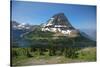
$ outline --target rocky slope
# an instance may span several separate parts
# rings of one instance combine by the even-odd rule
[[[56,14],[49,19],[46,24],[42,26],[42,31],[48,31],[57,33],[61,33],[65,36],[71,37],[75,37],[79,36],[79,31],[73,27],[70,23],[68,19],[64,14],[65,13],[59,13],[57,14]]]

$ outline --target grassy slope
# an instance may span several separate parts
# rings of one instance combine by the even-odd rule
[[[92,48],[85,48],[77,52],[79,53],[78,58],[70,59],[72,58],[67,58],[63,56],[48,56],[47,52],[46,55],[41,56],[37,56],[37,55],[33,57],[30,58],[22,56],[15,58],[13,58],[13,65],[23,65],[21,66],[26,65],[34,65],[47,64],[52,64],[65,63],[72,63],[81,62],[85,62],[96,61],[96,48],[94,47],[90,47]]]
[[[96,47],[93,48],[91,47],[87,48],[86,48],[79,51],[79,59],[85,60],[88,61],[96,61]]]

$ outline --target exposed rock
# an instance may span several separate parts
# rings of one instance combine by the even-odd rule
[[[70,23],[66,16],[65,17],[64,13],[59,13],[57,14],[56,14],[47,21],[47,24],[43,25],[42,27],[42,31],[48,31],[58,33],[58,32],[63,34],[63,35],[71,37],[75,37],[78,36],[79,31],[74,28]]]

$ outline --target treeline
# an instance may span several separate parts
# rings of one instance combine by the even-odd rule
[[[68,58],[77,58],[78,56],[78,52],[76,52],[82,48],[61,48],[51,47],[49,48],[12,48],[12,57],[15,58],[20,56],[33,57],[39,56],[37,57],[42,56],[46,56],[44,55],[49,56],[64,56]]]

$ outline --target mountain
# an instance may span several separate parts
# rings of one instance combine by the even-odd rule
[[[39,25],[35,25],[23,24],[25,23],[21,24],[20,23],[13,21],[10,23],[12,24],[11,27],[12,25],[11,31],[12,29],[11,37],[12,35],[12,39],[14,42],[18,41],[16,42],[20,45],[16,47],[20,47],[21,44],[21,47],[44,47],[49,48],[50,46],[50,45],[58,47],[92,47],[96,46],[96,41],[91,40],[91,39],[86,33],[82,32],[81,31],[74,28],[70,23],[68,19],[64,14],[65,13],[59,13],[57,14],[56,14],[50,18],[47,22],[48,23],[43,23]]]
[[[71,37],[75,37],[79,36],[79,31],[73,27],[70,23],[68,19],[64,14],[65,13],[59,13],[57,14],[56,14],[50,18],[47,22],[47,23],[42,26],[42,31],[47,31],[54,32],[59,33],[57,32],[62,33],[62,35]]]
[[[96,30],[92,29],[82,29],[80,30],[82,35],[89,38],[90,39],[96,41]],[[84,34],[84,32],[85,32],[85,33]]]
[[[91,38],[91,37],[85,33],[79,30],[74,28],[70,23],[70,22],[67,17],[66,17],[64,13],[60,13],[53,15],[47,22],[47,23],[42,24],[42,29],[40,30],[44,31],[48,31],[53,32],[57,35],[55,36],[62,36],[73,37],[77,37],[82,36],[87,38],[91,40],[94,40],[92,39]]]
[[[11,23],[12,29],[23,30],[31,31],[35,29],[37,26],[38,25],[32,25],[23,23],[19,23],[15,21],[11,21]]]
[[[11,22],[11,37],[14,42],[19,40],[25,35],[34,30],[39,26],[37,25],[32,25],[23,23],[19,23],[15,21],[11,21],[10,24]]]

